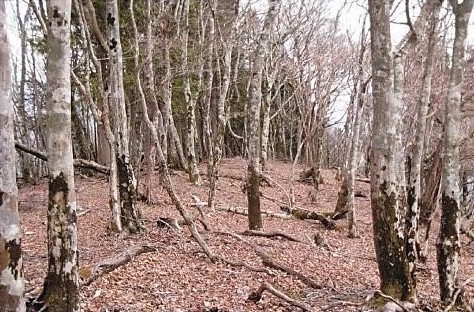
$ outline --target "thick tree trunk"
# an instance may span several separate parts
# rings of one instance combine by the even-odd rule
[[[114,124],[113,128],[116,148],[114,157],[116,162],[122,226],[125,231],[132,233],[137,233],[142,229],[140,213],[136,204],[136,183],[132,166],[130,162],[129,141],[129,132],[127,122],[127,117],[123,81],[123,64],[119,25],[119,13],[117,4],[117,0],[106,0],[106,6],[107,18],[106,22],[107,28],[109,64],[109,91],[110,89],[109,105],[112,113]]]
[[[278,13],[280,4],[280,0],[269,0],[269,8],[258,43],[253,61],[252,76],[250,81],[249,128],[247,183],[248,210],[249,214],[248,218],[249,224],[249,229],[256,230],[261,229],[263,225],[260,210],[260,197],[259,184],[260,170],[259,166],[260,154],[260,112],[262,97],[262,93],[261,89],[264,60],[268,52],[269,39],[271,30],[272,30],[275,18]]]
[[[403,163],[400,128],[401,122],[402,101],[394,96],[392,89],[393,76],[391,50],[390,19],[390,2],[383,0],[369,0],[369,9],[371,25],[372,83],[374,100],[373,107],[374,122],[373,127],[371,165],[371,198],[375,248],[381,283],[380,287],[382,292],[394,298],[404,300],[415,300],[415,294],[414,285],[409,270],[404,241],[403,222],[404,217],[401,200],[403,186],[400,167]]]
[[[441,203],[442,207],[441,224],[437,244],[437,258],[441,300],[447,302],[454,300],[456,292],[460,289],[460,279],[459,262],[461,246],[460,233],[460,179],[459,175],[460,171],[459,146],[460,138],[459,130],[461,125],[461,101],[462,79],[462,62],[464,54],[469,18],[473,8],[474,0],[466,0],[459,4],[457,0],[450,1],[455,15],[455,35],[451,63],[451,69],[447,99],[445,109],[444,155],[443,162],[441,193]],[[459,295],[456,302],[461,304],[463,295]]]
[[[49,27],[47,39],[47,103],[48,119],[47,126],[48,130],[47,145],[49,177],[48,212],[47,224],[48,242],[48,270],[40,300],[48,307],[49,311],[80,311],[79,298],[77,227],[76,204],[71,133],[71,115],[70,52],[71,1],[57,0],[50,0],[48,4]]]
[[[9,43],[7,34],[8,30],[5,1],[0,1],[0,8],[0,217],[0,312],[25,312],[24,285],[22,266],[21,239],[20,219],[18,211],[18,192],[16,182],[16,172],[14,138],[14,112],[11,91],[11,76]]]

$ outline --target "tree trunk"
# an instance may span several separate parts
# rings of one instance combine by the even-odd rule
[[[49,26],[47,40],[47,103],[48,119],[47,126],[48,130],[47,145],[49,176],[48,215],[47,221],[48,245],[48,270],[40,300],[48,307],[49,311],[80,311],[79,298],[77,229],[76,200],[74,181],[73,156],[71,136],[71,105],[70,62],[70,42],[71,0],[50,0],[48,6]]]
[[[464,55],[469,19],[474,4],[474,0],[465,0],[460,4],[454,0],[450,2],[455,15],[455,35],[453,47],[448,93],[445,108],[444,156],[443,161],[441,193],[441,204],[442,208],[441,223],[437,244],[437,258],[441,300],[445,302],[451,302],[460,288],[460,279],[459,262],[461,246],[460,231],[460,180],[459,176],[460,170],[459,147],[460,136],[459,131],[461,125],[460,121],[461,113],[462,67],[462,62]],[[462,294],[457,297],[457,303],[462,303]]]
[[[151,0],[147,0],[147,22],[146,52],[144,68],[145,86],[146,106],[144,109],[144,119],[147,125],[148,132],[147,133],[148,140],[145,149],[145,157],[147,165],[147,179],[145,193],[148,203],[152,203],[153,174],[156,161],[156,148],[153,131],[148,125],[148,121],[145,115],[145,110],[154,128],[156,128],[157,134],[159,139],[158,143],[162,146],[166,146],[166,132],[163,125],[163,117],[161,113],[155,93],[155,81],[153,59],[153,54],[155,38],[152,31],[152,25],[153,21],[151,17],[152,4]]]
[[[20,218],[18,211],[18,192],[16,182],[16,172],[14,138],[14,112],[11,94],[11,76],[9,43],[7,34],[8,28],[5,1],[0,1],[0,8],[0,161],[0,266],[0,312],[21,312],[26,311],[24,295],[24,283],[22,267],[21,239]]]
[[[129,141],[129,132],[127,122],[126,108],[123,81],[123,64],[119,25],[119,13],[117,4],[117,0],[106,0],[106,6],[107,18],[106,22],[107,28],[109,64],[109,91],[110,89],[109,104],[113,116],[114,128],[113,126],[116,147],[115,154],[115,158],[117,169],[119,196],[121,212],[121,218],[123,230],[132,233],[136,233],[140,231],[142,227],[141,222],[141,216],[136,203],[136,183],[132,166],[130,162]]]
[[[371,166],[371,202],[372,208],[375,248],[381,283],[380,289],[383,293],[400,300],[414,300],[415,296],[414,284],[410,276],[403,233],[403,222],[404,216],[402,208],[401,197],[403,186],[400,167],[403,163],[403,158],[400,129],[403,104],[400,98],[395,97],[392,90],[393,75],[391,51],[390,16],[390,2],[383,0],[369,0],[369,10],[371,25],[372,84],[374,101],[373,106],[374,121],[373,126]]]
[[[421,166],[424,149],[424,142],[428,107],[430,99],[433,68],[434,51],[436,43],[436,30],[438,23],[439,13],[442,1],[440,1],[438,6],[433,10],[431,19],[429,20],[430,26],[426,57],[424,64],[422,86],[421,93],[418,105],[418,113],[416,130],[413,142],[413,149],[411,157],[409,183],[407,190],[407,213],[406,220],[407,220],[405,232],[407,244],[407,251],[408,259],[412,266],[410,267],[413,278],[415,273],[415,262],[418,257],[418,249],[419,245],[418,232],[418,223],[420,215],[419,208],[421,188]]]
[[[260,209],[260,197],[259,184],[260,170],[259,166],[260,152],[260,112],[262,97],[262,93],[261,89],[264,60],[268,52],[269,39],[276,15],[278,14],[280,4],[280,0],[269,0],[269,7],[268,11],[254,56],[252,74],[250,84],[249,121],[249,129],[247,182],[247,188],[248,208],[249,214],[248,218],[249,224],[249,229],[253,230],[257,230],[263,227],[262,219]]]
[[[190,182],[198,184],[198,185],[202,183],[197,164],[195,144],[196,138],[195,139],[196,129],[196,114],[195,112],[197,96],[191,92],[191,84],[190,71],[188,57],[188,46],[189,24],[189,0],[185,0],[184,7],[184,19],[185,23],[182,35],[183,44],[182,59],[182,64],[184,77],[183,88],[187,114],[186,117],[186,136],[185,141],[186,145],[188,168],[188,174]],[[202,81],[202,69],[198,72],[197,94],[200,90]],[[199,68],[202,68],[202,60],[200,60]],[[200,10],[201,14],[200,18],[202,18],[202,10]]]
[[[212,143],[212,149],[213,149],[211,162],[210,179],[208,202],[209,207],[213,207],[215,195],[219,178],[219,167],[223,153],[224,143],[224,137],[227,119],[225,111],[225,104],[228,94],[231,76],[232,55],[233,45],[232,45],[235,21],[229,26],[230,28],[229,38],[219,38],[222,45],[224,63],[222,66],[223,71],[220,88],[217,101],[217,118],[214,139]],[[217,67],[220,72],[221,68],[219,62]]]

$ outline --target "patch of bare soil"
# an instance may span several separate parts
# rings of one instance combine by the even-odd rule
[[[179,217],[167,194],[159,185],[156,177],[154,204],[150,206],[140,203],[147,230],[140,235],[122,236],[108,230],[110,211],[108,205],[108,188],[106,179],[77,176],[76,183],[79,230],[80,272],[83,278],[88,278],[91,269],[100,262],[118,255],[133,246],[146,244],[155,247],[156,251],[144,253],[81,289],[83,311],[161,311],[165,312],[204,311],[301,311],[296,307],[266,291],[257,303],[248,299],[265,281],[288,296],[310,306],[315,311],[374,311],[364,304],[366,297],[372,295],[379,285],[377,262],[375,258],[369,198],[356,197],[357,220],[361,238],[347,239],[346,220],[338,220],[336,230],[327,230],[318,222],[270,217],[264,218],[264,231],[281,231],[303,242],[294,242],[281,238],[270,238],[247,236],[242,237],[270,256],[272,260],[306,276],[322,287],[313,289],[296,277],[273,268],[265,267],[253,248],[235,237],[216,233],[221,231],[241,232],[247,229],[247,217],[219,210],[223,208],[246,207],[246,196],[242,191],[246,169],[245,161],[239,158],[224,159],[220,169],[221,173],[215,211],[204,207],[212,231],[206,231],[198,224],[200,231],[214,253],[234,262],[244,262],[253,268],[262,269],[259,273],[248,268],[210,262],[187,230],[173,230],[156,227],[156,221],[161,217]],[[24,268],[28,293],[31,297],[40,292],[47,267],[46,222],[47,200],[47,183],[20,188],[20,208],[23,232]],[[311,202],[311,185],[294,181],[296,206],[318,212],[334,211],[340,181],[334,179],[335,171],[326,170],[322,187],[315,203]],[[266,211],[280,212],[280,205],[286,204],[292,172],[292,165],[274,160],[266,173],[273,181],[272,186],[263,186],[261,208]],[[438,299],[438,283],[436,266],[435,243],[438,227],[436,221],[432,229],[428,259],[418,273],[419,301],[435,306]],[[206,201],[208,184],[205,175],[206,166],[202,164],[201,171],[204,183],[199,186],[189,183],[185,172],[174,172],[172,177],[176,191],[189,211],[195,214],[193,194]],[[473,247],[465,241],[462,254],[462,280],[474,275]],[[369,196],[369,187],[367,183],[358,182],[356,189]],[[472,300],[474,293],[472,285],[465,287],[466,297]],[[324,243],[315,246],[314,237],[317,233]],[[294,172],[296,180],[302,168],[298,166]]]

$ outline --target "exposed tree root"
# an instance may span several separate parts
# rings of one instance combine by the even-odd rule
[[[456,305],[459,296],[465,287],[471,283],[474,279],[474,277],[470,277],[472,278],[468,278],[456,291],[453,297],[453,298],[449,304],[444,310],[444,312],[452,311],[450,310]]]
[[[286,206],[281,206],[280,209],[298,219],[304,220],[308,219],[320,221],[323,226],[328,229],[333,229],[335,228],[335,224],[334,220],[332,220],[321,214],[308,210],[300,208],[293,208]]]
[[[256,302],[260,300],[264,291],[267,291],[279,298],[287,302],[287,303],[306,311],[310,312],[313,311],[312,307],[305,303],[301,301],[292,298],[280,291],[275,288],[274,287],[274,286],[267,282],[262,282],[259,288],[256,292],[251,293],[249,297],[249,300]]]
[[[281,237],[286,239],[290,241],[298,242],[300,243],[307,244],[307,242],[301,240],[283,232],[279,231],[266,232],[255,230],[247,230],[239,233],[240,235],[249,236],[255,236],[271,238],[272,237]]]
[[[306,285],[312,288],[317,289],[323,288],[321,286],[310,278],[295,270],[283,264],[279,263],[275,261],[265,252],[261,248],[250,242],[246,240],[239,235],[235,233],[227,231],[219,231],[215,233],[231,236],[251,247],[254,251],[261,259],[263,264],[268,267],[284,272],[288,274],[296,277],[302,282]]]
[[[81,278],[81,286],[85,286],[89,285],[100,277],[111,272],[119,267],[124,265],[131,261],[135,257],[141,254],[156,251],[156,248],[151,246],[145,245],[137,245],[139,246],[134,246],[126,250],[118,255],[108,258],[102,261],[93,268],[81,268],[79,274]]]

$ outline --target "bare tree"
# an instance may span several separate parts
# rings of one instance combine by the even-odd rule
[[[0,216],[0,260],[0,307],[0,311],[9,312],[20,312],[25,311],[24,286],[22,267],[21,240],[20,218],[18,211],[18,192],[16,182],[16,172],[14,138],[13,111],[13,103],[11,95],[11,84],[10,53],[9,47],[7,18],[5,5],[5,1],[0,1],[0,8],[0,128]]]
[[[76,201],[74,180],[73,157],[71,133],[71,110],[70,55],[71,1],[53,0],[47,2],[49,22],[47,41],[47,103],[48,119],[47,126],[48,130],[47,143],[49,175],[48,216],[47,228],[48,236],[48,271],[44,284],[44,288],[39,300],[51,311],[79,311],[79,290]]]
[[[459,134],[461,115],[462,63],[464,57],[469,19],[474,5],[474,0],[466,0],[462,1],[450,0],[455,17],[455,35],[451,60],[451,68],[448,92],[445,108],[444,127],[444,153],[442,174],[441,197],[442,207],[441,224],[437,244],[437,258],[441,300],[448,302],[455,300],[456,292],[460,291],[459,262],[461,246],[460,233],[460,167],[459,150],[460,134]],[[458,295],[456,303],[462,303],[462,295]]]
[[[260,115],[262,96],[261,86],[262,82],[262,75],[264,63],[264,59],[268,52],[268,48],[270,39],[270,35],[275,18],[278,13],[281,1],[277,0],[269,0],[269,6],[266,18],[260,36],[253,60],[252,76],[250,82],[249,127],[248,157],[247,184],[248,212],[249,229],[260,229],[263,227],[260,207],[260,193],[259,188],[260,170],[259,166],[260,154],[260,136],[261,130],[260,119]]]
[[[390,0],[369,0],[372,66],[373,112],[374,119],[373,126],[371,164],[371,200],[373,220],[375,250],[378,264],[382,292],[395,298],[403,300],[414,300],[415,294],[414,284],[409,273],[409,269],[405,246],[403,226],[404,212],[402,208],[401,196],[403,191],[402,170],[403,158],[400,129],[403,103],[399,97],[395,96],[392,86],[394,79],[393,61],[391,51],[390,16]],[[394,68],[399,71],[399,64]]]

